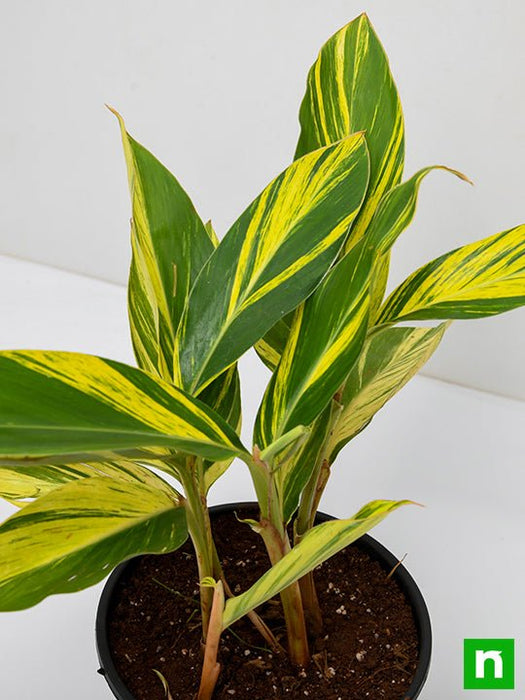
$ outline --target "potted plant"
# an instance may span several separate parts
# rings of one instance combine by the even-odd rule
[[[266,656],[257,656],[253,671],[269,676],[268,657],[278,657],[292,680],[291,698],[310,694],[300,683],[317,663],[320,692],[339,671],[327,663],[325,624],[318,597],[341,586],[323,578],[326,562],[407,501],[374,500],[345,521],[315,516],[339,450],[368,425],[377,411],[416,373],[435,350],[451,320],[495,315],[525,304],[525,225],[518,226],[442,255],[413,273],[384,301],[391,247],[413,218],[420,182],[434,167],[425,168],[403,182],[404,130],[400,103],[384,52],[365,14],[360,16],[327,40],[310,72],[300,114],[301,131],[294,162],[265,188],[219,242],[210,223],[204,225],[178,181],[121,126],[132,200],[132,259],[128,286],[130,327],[138,368],[98,357],[62,352],[19,350],[0,352],[0,492],[21,508],[0,527],[0,610],[29,608],[48,595],[79,590],[103,579],[116,565],[137,555],[175,552],[189,539],[192,549],[170,561],[177,572],[194,551],[199,600],[151,574],[147,584],[181,602],[188,616],[177,638],[195,630],[204,647],[195,689],[200,700],[213,697],[225,651],[220,642],[237,620],[247,620]],[[257,500],[256,510],[239,506],[227,522],[228,538],[213,531],[206,493],[237,456],[249,469]],[[251,450],[239,438],[241,411],[237,359],[252,345],[272,373],[255,424]],[[269,560],[253,581],[242,576],[234,586],[224,559],[250,533]],[[146,682],[177,698],[167,673],[171,659],[163,656],[165,665]],[[427,672],[424,667],[415,688],[410,677],[390,697],[417,697]],[[221,698],[249,692],[223,683]],[[119,697],[134,697],[113,678],[110,683]],[[413,321],[443,320],[438,326],[405,325]],[[364,662],[367,648],[350,658],[349,665]],[[336,612],[342,620],[350,601],[344,597]],[[344,698],[358,697],[347,681]],[[392,571],[396,560],[382,557]],[[465,180],[458,171],[435,165]],[[160,566],[143,556],[144,566]],[[110,595],[120,583],[113,577]],[[366,664],[370,678],[378,670]],[[280,595],[281,608],[271,602]]]

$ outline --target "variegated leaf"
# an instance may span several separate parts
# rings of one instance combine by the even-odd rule
[[[116,111],[111,110],[117,116],[121,129],[132,203],[132,258],[128,289],[128,299],[131,334],[137,360],[140,367],[170,382],[172,376],[173,339],[190,290],[197,275],[214,249],[214,245],[188,196],[173,175],[148,151],[128,134],[121,116]]]
[[[372,326],[383,301],[388,279],[390,256],[390,250],[399,236],[411,222],[415,212],[420,184],[425,176],[434,170],[439,169],[452,173],[464,181],[471,182],[468,178],[460,172],[447,167],[438,165],[424,168],[419,171],[407,181],[398,185],[385,193],[380,202],[367,229],[367,240],[376,247],[378,258],[375,264],[374,277],[371,294],[371,302],[370,321]]]
[[[80,479],[106,476],[127,481],[144,483],[172,495],[176,493],[169,484],[151,470],[134,462],[123,459],[117,462],[108,461],[104,462],[80,463],[57,465],[29,464],[23,466],[0,465],[0,497],[12,502],[38,498],[67,483]]]
[[[204,401],[208,405],[212,406],[217,413],[240,435],[242,420],[240,383],[237,365],[233,365],[217,378],[199,395],[199,399]],[[204,485],[206,492],[213,484],[228,468],[233,460],[232,456],[225,460],[214,462],[208,461],[204,462]]]
[[[350,134],[361,130],[365,132],[370,156],[370,178],[366,198],[347,240],[347,250],[364,235],[372,217],[383,196],[401,180],[404,160],[404,125],[401,106],[385,52],[367,17],[363,14],[335,33],[322,48],[308,75],[306,92],[300,108],[301,131],[295,157],[299,157],[318,148],[334,143]],[[279,362],[291,327],[291,318],[286,318],[270,330],[255,347],[263,362],[273,371]],[[384,291],[378,286],[374,294],[382,300]],[[384,278],[388,270],[388,257],[383,264]],[[372,308],[378,307],[373,299]]]
[[[77,591],[94,584],[106,577],[113,567],[124,560],[138,554],[167,552],[178,548],[187,538],[185,508],[164,492],[141,483],[135,483],[103,477],[77,480],[58,488],[17,512],[0,526],[0,611],[19,610],[36,604],[48,595]]]
[[[294,312],[290,312],[276,323],[254,346],[257,353],[265,365],[273,372],[278,365],[288,339],[294,316]]]
[[[332,411],[329,403],[315,420],[307,437],[299,449],[276,473],[283,506],[283,521],[288,523],[297,510],[301,494],[311,476],[312,472],[320,462],[331,429]]]
[[[361,205],[368,181],[368,157],[363,134],[355,134],[335,144],[308,154],[291,165],[266,188],[237,220],[203,268],[194,286],[177,334],[175,349],[175,382],[191,393],[198,393],[261,337],[265,332],[313,291],[339,252],[349,228]]]
[[[308,300],[297,309],[289,338],[279,365],[272,377],[262,402],[256,424],[254,442],[261,447],[266,446],[297,425],[309,425],[321,412],[341,386],[357,357],[364,341],[368,322],[369,285],[373,251],[367,246],[359,243],[333,267],[320,285]]]
[[[525,224],[464,246],[443,255],[422,267],[411,275],[389,296],[379,315],[377,324],[394,323],[410,319],[463,319],[484,317],[502,313],[525,304]]]
[[[369,327],[373,327],[382,304],[384,300],[385,292],[387,287],[390,269],[390,251],[385,254],[379,255],[375,260],[372,273],[372,279],[370,293]]]
[[[377,330],[367,340],[358,361],[354,366],[348,377],[340,400],[343,407],[341,412],[334,424],[334,428],[326,449],[326,455],[331,464],[345,444],[366,427],[373,417],[423,366],[438,346],[448,325],[442,324],[436,328],[389,327]]]
[[[198,274],[219,242],[211,222],[203,224],[188,196],[175,178],[155,157],[128,134],[121,116],[115,112],[120,124],[128,172],[132,206],[132,258],[128,288],[128,307],[133,345],[139,366],[169,382],[173,381],[173,345],[175,332],[190,291]],[[240,414],[240,390],[236,366],[215,380],[215,385],[207,395],[199,397],[229,422],[231,413]],[[213,470],[222,474],[229,464],[230,460],[220,462]],[[237,419],[231,422],[234,427],[239,423]]]
[[[370,297],[370,307],[369,321],[372,326],[383,300],[389,274],[389,251],[398,237],[411,222],[415,212],[420,184],[425,176],[434,170],[439,169],[447,171],[468,182],[468,178],[458,171],[440,165],[423,168],[407,181],[393,188],[384,194],[371,220],[366,233],[366,242],[375,248],[377,258],[375,262]],[[273,371],[277,367],[290,331],[292,315],[288,315],[272,328],[257,345],[256,349],[263,362]]]
[[[378,254],[384,254],[391,248],[400,234],[405,230],[412,220],[415,212],[420,185],[425,176],[435,170],[444,170],[467,182],[471,181],[460,172],[442,165],[425,167],[420,170],[407,181],[389,190],[382,198],[370,222],[367,232],[367,241],[374,246]]]
[[[44,351],[2,351],[0,355],[0,464],[67,463],[118,459],[115,455],[149,459],[155,452],[148,448],[166,447],[213,459],[224,459],[242,452],[243,448],[233,429],[206,405],[167,383],[142,371],[114,361],[76,353]]]
[[[223,619],[224,630],[247,613],[273,597],[364,534],[384,519],[387,515],[403,505],[410,504],[410,501],[373,501],[365,506],[351,519],[329,521],[318,525],[307,532],[298,545],[292,548],[278,563],[274,565],[244,593],[231,598],[226,602]]]
[[[383,195],[401,180],[404,160],[404,125],[401,105],[384,50],[367,16],[363,14],[332,35],[322,48],[308,75],[306,92],[300,110],[301,131],[296,153],[296,158],[322,146],[333,143],[353,132],[364,130],[370,155],[370,179],[366,200],[353,226],[349,242],[353,243],[363,236],[369,222]]]

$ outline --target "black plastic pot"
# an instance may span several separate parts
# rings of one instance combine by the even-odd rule
[[[432,641],[431,623],[427,607],[421,593],[414,580],[403,565],[398,563],[398,559],[382,545],[369,535],[364,535],[351,546],[357,546],[380,564],[385,571],[390,572],[397,565],[392,577],[398,584],[412,608],[419,638],[419,660],[415,676],[409,689],[401,700],[414,700],[419,697],[427,678],[430,666]],[[119,700],[136,700],[121,679],[113,661],[109,644],[108,625],[108,613],[111,609],[113,593],[124,573],[132,560],[118,566],[109,577],[103,590],[97,611],[96,624],[96,643],[100,667],[99,671],[105,678],[115,697]],[[257,503],[232,503],[209,508],[211,515],[247,509],[257,509]],[[317,523],[335,519],[331,516],[323,513],[317,513]]]

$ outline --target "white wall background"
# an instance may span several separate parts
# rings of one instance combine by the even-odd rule
[[[17,256],[125,284],[129,259],[127,186],[116,121],[102,106],[107,101],[124,113],[130,132],[170,167],[191,195],[203,218],[211,217],[221,234],[265,184],[290,161],[298,134],[297,113],[308,68],[328,35],[366,9],[388,52],[404,106],[407,131],[407,174],[426,164],[445,163],[463,170],[477,183],[474,189],[440,172],[424,183],[417,219],[396,249],[392,281],[399,281],[421,263],[449,249],[524,221],[525,103],[525,4],[520,0],[444,0],[430,2],[378,0],[299,0],[252,2],[237,0],[186,2],[174,0],[91,0],[82,2],[23,0],[4,4],[0,26],[0,253]],[[525,399],[525,309],[498,318],[454,325],[426,372],[442,378]]]

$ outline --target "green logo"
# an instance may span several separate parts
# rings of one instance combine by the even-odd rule
[[[464,689],[514,689],[514,639],[464,639]]]

